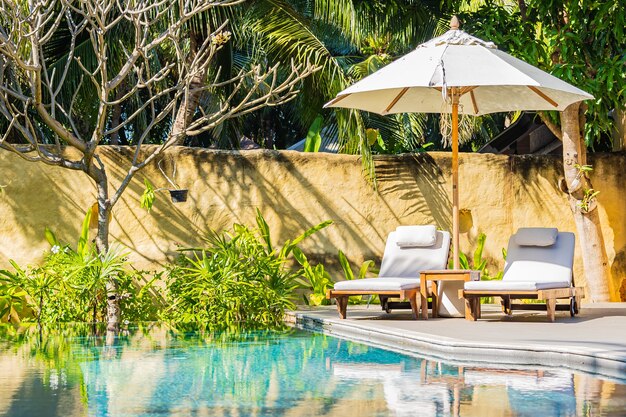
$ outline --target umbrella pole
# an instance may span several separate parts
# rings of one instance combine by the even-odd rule
[[[452,198],[453,202],[452,207],[452,226],[453,239],[452,243],[453,247],[453,269],[460,269],[459,262],[459,206],[458,183],[458,116],[459,96],[456,88],[452,88],[452,144],[452,183],[453,187],[452,192]]]

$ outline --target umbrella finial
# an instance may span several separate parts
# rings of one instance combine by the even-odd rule
[[[456,15],[453,15],[452,19],[451,17],[450,28],[452,30],[458,30],[460,25],[459,21]]]

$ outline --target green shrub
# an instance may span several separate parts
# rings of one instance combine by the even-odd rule
[[[280,250],[273,247],[269,227],[257,209],[256,228],[238,224],[233,225],[233,231],[220,233],[210,230],[205,240],[207,247],[182,250],[183,255],[176,264],[169,267],[166,280],[166,294],[167,308],[163,311],[162,318],[185,328],[204,329],[215,331],[230,329],[266,329],[283,327],[284,310],[294,308],[295,291],[300,285],[297,279],[303,272],[289,267],[290,256],[303,239],[332,223],[328,220],[310,229],[292,241],[287,240]]]
[[[326,292],[334,287],[334,283],[323,264],[311,265],[302,251],[295,247],[294,252],[294,257],[302,267],[302,278],[299,280],[310,293],[303,295],[304,303],[312,306],[327,305],[331,304],[331,300],[326,298]],[[370,260],[366,261],[362,264],[358,274],[356,277],[345,254],[339,249],[338,256],[340,265],[341,265],[345,280],[363,279],[374,262]],[[351,304],[359,304],[363,302],[362,296],[353,296],[348,298]],[[368,303],[374,301],[378,300],[377,296],[369,298]]]
[[[298,279],[304,289],[305,287],[309,292],[303,295],[304,304],[315,306],[324,305],[329,305],[331,301],[326,298],[326,292],[333,287],[334,284],[329,274],[321,263],[314,266],[310,264],[305,254],[298,248],[294,248],[293,252],[295,258],[302,268],[302,277]]]
[[[60,243],[52,231],[46,229],[46,237],[51,245],[51,250],[46,253],[44,260],[40,265],[26,268],[22,268],[12,261],[13,271],[0,270],[0,319],[14,322],[27,321],[36,321],[40,323],[77,322],[91,322],[106,321],[106,282],[112,275],[116,278],[121,299],[120,304],[123,318],[128,321],[143,321],[157,319],[160,295],[153,285],[158,275],[145,283],[148,272],[133,270],[128,264],[125,252],[117,246],[112,246],[107,253],[98,254],[88,238],[90,214],[89,211],[83,222],[82,230],[75,249],[69,245]]]

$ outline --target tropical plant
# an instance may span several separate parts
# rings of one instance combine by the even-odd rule
[[[490,274],[487,263],[489,261],[483,257],[483,253],[486,240],[486,236],[484,233],[480,233],[478,237],[475,249],[470,262],[470,258],[464,252],[459,252],[459,268],[467,270],[476,270],[480,271],[480,280],[501,280],[505,271],[499,271],[494,274]],[[481,303],[494,303],[494,297],[481,297]],[[502,255],[504,260],[506,260],[507,252],[505,248],[502,248]],[[452,258],[449,262],[448,268],[452,269],[453,266]]]
[[[374,179],[372,153],[365,134],[365,128],[379,129],[386,145],[386,153],[407,151],[420,148],[427,135],[439,144],[437,134],[430,131],[426,123],[428,116],[415,114],[383,116],[350,110],[322,109],[324,103],[334,98],[338,92],[410,50],[420,43],[445,30],[448,24],[439,20],[448,10],[448,3],[420,2],[409,0],[376,1],[364,2],[350,0],[344,1],[261,0],[244,4],[245,11],[235,11],[229,16],[233,42],[221,70],[230,68],[234,70],[256,60],[314,62],[320,69],[302,84],[302,93],[292,101],[280,107],[269,107],[248,116],[243,120],[231,119],[223,126],[210,132],[213,139],[201,143],[215,143],[215,138],[235,130],[239,136],[244,135],[269,148],[283,148],[312,132],[307,150],[314,149],[318,142],[315,119],[322,113],[324,124],[318,127],[324,136],[338,138],[341,153],[361,154],[365,174]]]
[[[372,154],[397,154],[410,152],[417,153],[426,152],[429,148],[434,146],[434,143],[430,142],[417,145],[414,143],[403,138],[397,139],[384,140],[378,129],[368,128],[366,132],[368,143],[372,150]]]
[[[493,275],[488,271],[487,259],[483,257],[484,248],[486,240],[486,234],[480,233],[477,239],[476,246],[471,259],[464,253],[459,251],[459,266],[461,269],[472,270],[478,270],[481,274],[481,280],[501,280],[503,275],[503,271],[499,271]],[[448,267],[453,268],[453,260],[450,259]],[[506,259],[506,250],[502,249],[503,258]]]
[[[180,250],[183,255],[175,265],[170,266],[166,279],[166,294],[167,308],[163,311],[162,318],[179,326],[212,330],[241,329],[262,329],[283,327],[284,309],[294,308],[295,291],[300,285],[297,279],[302,272],[289,267],[290,255],[295,252],[299,253],[297,246],[302,240],[331,224],[331,220],[323,222],[309,229],[293,240],[287,240],[280,249],[274,247],[268,224],[257,208],[255,228],[235,223],[231,232],[219,233],[210,229],[205,240],[207,247]]]
[[[361,279],[365,278],[370,268],[374,266],[374,261],[370,260],[367,260],[362,263],[358,273],[356,277],[353,271],[349,261],[344,253],[340,249],[338,253],[339,262],[342,268],[344,275],[344,279],[347,280]],[[348,298],[349,304],[359,304],[363,302],[362,297],[358,296],[354,296]],[[375,296],[370,296],[367,302],[369,304],[373,302],[378,302],[379,300],[377,295],[373,295]]]
[[[140,198],[140,207],[145,209],[150,212],[154,204],[156,197],[155,193],[155,189],[151,182],[146,178],[144,180],[145,189]]]
[[[111,246],[106,253],[98,253],[89,239],[90,210],[83,220],[81,232],[74,250],[69,244],[62,244],[51,230],[46,229],[46,238],[52,247],[40,265],[24,268],[11,261],[13,271],[0,270],[0,320],[5,319],[12,322],[36,320],[40,324],[46,324],[64,322],[88,322],[93,323],[106,321],[106,285],[109,280],[115,279],[120,289],[122,314],[127,321],[155,320],[157,310],[160,306],[158,289],[152,284],[161,276],[157,274],[145,284],[147,272],[130,269],[126,260],[127,253],[116,246]]]
[[[311,125],[307,134],[305,142],[303,152],[318,152],[320,148],[322,140],[320,134],[322,126],[324,120],[322,116],[318,115],[315,119]]]
[[[315,306],[330,304],[330,300],[326,299],[326,292],[333,287],[333,282],[330,275],[326,270],[323,264],[320,263],[314,266],[310,264],[305,254],[299,248],[295,248],[293,252],[295,260],[302,266],[302,276],[299,280],[300,284],[310,292],[303,294],[303,299],[305,304]]]
[[[333,288],[334,282],[322,263],[320,263],[314,266],[310,264],[305,254],[296,247],[294,250],[294,256],[302,268],[302,278],[300,279],[301,285],[309,291],[302,296],[305,304],[315,306],[332,304],[326,297],[327,291]],[[370,267],[374,265],[374,262],[370,260],[363,262],[356,278],[347,258],[343,252],[339,249],[338,256],[345,280],[361,279],[365,277]],[[362,302],[361,297],[349,297],[350,304],[358,304]],[[375,299],[375,297],[369,299],[368,303]]]
[[[20,322],[22,317],[32,315],[32,311],[26,298],[27,294],[22,285],[23,281],[22,277],[18,272],[19,266],[10,260],[15,272],[11,272],[7,270],[0,270],[0,322],[5,321],[16,323]]]
[[[478,2],[472,10],[462,12],[460,16],[467,27],[478,35],[485,36],[513,55],[541,68],[564,80],[593,94],[596,99],[587,102],[586,119],[584,127],[584,136],[586,144],[591,147],[600,146],[611,137],[614,127],[612,112],[623,112],[626,101],[626,76],[624,69],[626,58],[623,53],[624,24],[626,17],[624,9],[611,2],[591,1],[581,7],[577,1],[548,2],[537,0],[526,0],[506,5],[499,5],[489,1]],[[558,124],[558,117],[556,113],[542,118]]]
[[[583,196],[581,200],[577,202],[577,205],[582,212],[587,213],[593,210],[596,206],[596,198],[600,191],[597,191],[592,188],[583,190]]]

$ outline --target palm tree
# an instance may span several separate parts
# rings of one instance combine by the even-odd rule
[[[403,149],[414,149],[425,139],[426,116],[408,115],[385,117],[346,110],[322,110],[323,105],[349,84],[369,74],[443,29],[440,4],[410,0],[374,1],[342,0],[256,0],[231,10],[229,28],[233,33],[232,49],[222,62],[227,70],[235,71],[258,62],[312,62],[321,69],[304,83],[301,94],[289,104],[276,108],[266,108],[244,119],[232,120],[201,138],[186,139],[204,144],[217,142],[221,145],[234,146],[223,137],[238,138],[245,134],[268,147],[285,147],[305,134],[316,117],[323,115],[326,133],[339,136],[342,152],[362,154],[365,171],[373,175],[371,151],[364,132],[366,127],[378,128],[385,141],[404,144]],[[207,94],[203,97],[188,97],[188,106],[179,112],[175,121],[181,123],[195,111],[198,100],[220,100]],[[205,19],[216,25],[224,21],[224,15]]]

